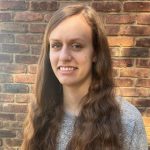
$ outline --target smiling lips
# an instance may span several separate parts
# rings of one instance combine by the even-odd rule
[[[77,69],[77,67],[69,66],[61,66],[57,68],[63,73],[70,73],[75,70]]]

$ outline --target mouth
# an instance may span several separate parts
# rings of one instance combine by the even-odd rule
[[[59,65],[58,70],[63,71],[73,71],[79,68],[71,66],[60,66]]]

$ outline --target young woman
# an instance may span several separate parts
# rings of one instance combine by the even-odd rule
[[[50,20],[46,29],[38,66],[37,80],[35,97],[36,101],[32,103],[25,125],[24,136],[22,147],[22,150],[148,150],[147,145],[146,136],[141,115],[137,109],[122,98],[115,96],[114,89],[114,83],[112,75],[112,65],[111,58],[106,36],[104,32],[103,25],[97,13],[90,6],[76,5],[72,5],[63,8],[57,11]]]

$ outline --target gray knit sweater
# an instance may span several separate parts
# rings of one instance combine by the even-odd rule
[[[118,96],[116,99],[120,104],[121,106],[121,112],[122,116],[121,116],[123,128],[123,138],[124,136],[123,150],[148,150],[148,146],[147,141],[146,134],[143,123],[142,117],[140,113],[135,106],[134,106],[127,101],[123,99],[124,98]],[[66,113],[63,120],[59,134],[57,142],[58,142],[57,146],[57,150],[65,150],[66,148],[66,146],[70,139],[71,138],[74,126],[75,120],[76,117],[70,114]]]

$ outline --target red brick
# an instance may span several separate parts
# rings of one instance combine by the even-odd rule
[[[131,59],[113,59],[113,67],[129,67],[133,66],[134,61]]]
[[[28,7],[28,3],[21,1],[23,2],[19,1],[1,1],[0,4],[0,10],[26,10]]]
[[[28,85],[20,84],[4,84],[3,87],[4,93],[29,93],[29,89]]]
[[[16,35],[16,42],[24,44],[41,44],[42,42],[43,36],[40,34],[41,35],[37,34],[39,35],[31,34],[33,35],[29,34],[31,35],[27,35],[23,34],[25,35]]]
[[[0,113],[0,120],[7,121],[12,120],[10,121],[15,121],[16,119],[15,114],[10,114],[6,113],[8,114],[2,113]]]
[[[36,74],[37,70],[37,65],[29,65],[28,68],[28,73],[35,74]]]
[[[37,64],[38,60],[38,57],[37,56],[23,55],[16,55],[15,57],[15,61],[16,63],[29,64]]]
[[[150,38],[140,38],[136,40],[136,46],[145,47],[150,47]]]
[[[143,67],[148,68],[150,67],[150,60],[148,59],[136,59],[136,66],[138,67],[140,67],[145,68]]]
[[[22,122],[16,121],[5,121],[4,123],[3,121],[3,126],[8,129],[13,130],[17,131],[16,132],[16,139],[17,137],[17,132],[18,130],[23,128]]]
[[[3,104],[3,112],[7,112],[16,113],[26,113],[27,111],[27,105],[23,105],[13,104]]]
[[[143,35],[147,36],[145,35],[150,35],[150,28],[147,26],[122,26],[120,32],[121,35],[130,35],[135,36],[139,35],[139,36]]]
[[[0,63],[12,63],[13,61],[13,56],[8,54],[0,54]]]
[[[7,146],[12,147],[21,146],[22,140],[20,139],[6,139],[5,142]]]
[[[120,14],[122,15],[116,14],[110,14],[106,16],[106,23],[109,24],[130,24],[135,22],[135,16],[134,15]]]
[[[30,45],[31,53],[31,54],[36,55],[40,55],[41,47],[41,45],[32,45],[31,47]]]
[[[96,11],[109,12],[117,12],[121,11],[121,3],[119,2],[94,2],[93,1],[92,6]]]
[[[41,11],[56,11],[57,10],[59,6],[57,2],[56,1],[46,2],[33,2],[33,0],[30,4],[30,10],[34,10],[38,11],[36,10]]]
[[[4,22],[9,21],[11,20],[11,13],[0,12],[0,21],[6,21]]]
[[[0,130],[0,137],[3,138],[15,138],[16,136],[16,132],[15,131],[7,130]]]
[[[134,44],[134,38],[132,37],[117,37],[113,36],[115,37],[108,37],[108,41],[110,46],[133,46]]]
[[[2,44],[2,51],[1,49],[2,52],[13,53],[24,53],[29,52],[29,46],[24,44]]]
[[[0,97],[0,102],[14,102],[14,95],[10,94],[2,94],[1,92]]]
[[[13,34],[5,34],[1,33],[0,36],[0,43],[14,43],[15,39]]]
[[[30,12],[26,11],[28,12],[17,12],[14,17],[14,20],[17,21],[29,22],[38,21],[42,21],[43,19],[43,15],[40,13],[34,12]]]
[[[150,135],[150,127],[145,127],[146,132],[149,137]],[[149,115],[148,117],[150,117]]]
[[[30,27],[29,31],[32,33],[44,33],[46,25],[47,24],[31,24]]]
[[[26,73],[27,71],[27,66],[22,64],[8,64],[10,65],[6,64],[0,64],[0,72],[9,73],[16,73],[14,74],[21,73]]]
[[[149,126],[150,122],[150,117],[143,117],[144,124],[145,126]]]
[[[28,32],[28,25],[27,24],[15,23],[17,22],[13,23],[7,23],[9,22],[5,23],[1,23],[0,26],[1,31],[6,32],[24,32],[22,33]]]
[[[123,7],[125,12],[141,12],[150,11],[150,2],[124,2],[124,6]]]
[[[19,75],[15,75],[14,77],[14,81],[17,83],[35,83],[35,75],[34,75],[20,74]]]
[[[132,104],[133,104],[138,107],[150,107],[150,99],[138,98],[132,100]]]
[[[120,69],[120,76],[123,77],[133,77],[144,78],[148,78],[150,74],[149,69],[143,68],[123,68],[125,69]]]
[[[115,57],[120,56],[120,49],[116,47],[112,47],[111,49],[110,47],[111,55],[113,56],[117,56]]]
[[[133,97],[134,96],[138,96],[138,94],[135,88],[128,87],[124,88],[122,87],[118,87],[120,88],[116,88],[117,95],[124,96]]]
[[[13,82],[13,78],[12,75],[8,74],[0,74],[0,83],[12,83]]]
[[[30,95],[28,94],[17,94],[15,98],[15,102],[18,103],[28,103],[30,100]]]
[[[136,86],[141,87],[150,87],[150,79],[137,79]]]
[[[106,32],[106,34],[110,36],[111,35],[119,35],[120,33],[120,27],[118,26],[112,26],[108,25],[110,26],[105,26]]]
[[[21,139],[23,139],[23,133],[22,129],[18,130],[16,132],[16,138]]]
[[[27,114],[22,113],[20,114],[16,114],[16,120],[18,121],[22,121],[22,123],[25,119]]]
[[[149,25],[150,23],[150,14],[141,14],[137,15],[137,24]]]
[[[136,88],[132,87],[134,88],[128,87],[118,87],[120,88],[116,88],[116,92],[118,96],[119,95],[127,97],[134,97],[135,96],[146,97],[150,96],[150,93],[148,88]]]
[[[134,80],[133,79],[121,78],[115,78],[115,83],[117,87],[132,87],[134,84]]]
[[[136,91],[138,94],[138,96],[143,97],[149,97],[150,96],[150,92],[149,88],[145,88],[141,87],[143,88],[137,88]]]
[[[150,108],[146,108],[144,112],[143,111],[143,116],[148,117],[150,117]],[[148,135],[150,135],[150,131],[149,129]]]
[[[148,48],[124,48],[122,49],[121,50],[121,56],[126,56],[129,57],[127,56],[134,57],[149,57],[150,56],[150,52]]]

